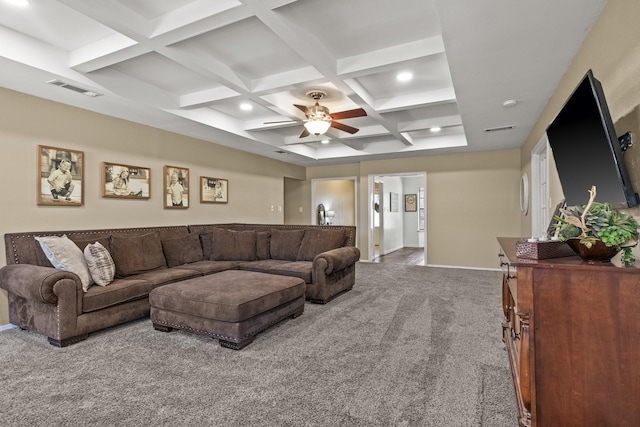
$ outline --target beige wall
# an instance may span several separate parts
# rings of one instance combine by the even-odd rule
[[[0,233],[24,231],[78,229],[228,222],[283,223],[283,211],[271,211],[270,206],[284,206],[284,177],[305,180],[304,168],[187,137],[55,103],[9,90],[0,89],[0,157],[3,161],[5,191],[0,204]],[[83,207],[36,206],[36,158],[37,144],[83,151],[85,156],[84,194],[85,202]],[[150,200],[109,199],[101,197],[100,167],[103,161],[151,168],[151,196]],[[190,208],[186,209],[164,209],[162,171],[165,164],[189,168],[191,180]],[[199,176],[209,176],[229,179],[229,204],[201,204],[198,184]],[[0,293],[0,325],[8,323],[6,292]],[[0,247],[0,265],[5,265],[5,247]]]
[[[335,177],[353,175],[359,177],[358,200],[359,205],[358,232],[358,243],[363,259],[368,259],[368,235],[367,230],[369,207],[369,175],[427,172],[426,202],[427,210],[427,230],[426,237],[428,264],[488,268],[496,268],[497,236],[519,236],[521,215],[519,210],[520,150],[499,151],[449,155],[426,156],[382,161],[371,161],[354,164],[326,167],[321,166],[307,168],[307,179]]]
[[[592,69],[595,76],[602,84],[613,121],[620,122],[616,129],[619,135],[633,130],[636,145],[627,151],[624,159],[630,173],[633,188],[636,192],[640,192],[640,130],[637,126],[638,120],[630,121],[635,124],[635,129],[628,128],[629,118],[640,103],[640,28],[637,21],[640,16],[640,2],[625,0],[608,0],[605,6],[549,101],[521,150],[523,171],[530,171],[531,150],[544,134],[547,127],[557,114],[588,69]],[[551,180],[551,209],[563,198],[559,181],[554,173]],[[530,235],[531,227],[529,216],[523,223],[522,235]],[[631,211],[636,215],[640,214],[640,208],[636,207]]]

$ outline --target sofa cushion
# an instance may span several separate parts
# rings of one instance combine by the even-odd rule
[[[233,270],[238,269],[239,265],[246,261],[218,261],[204,260],[202,261],[198,261],[196,262],[174,267],[173,269],[181,269],[194,270],[199,272],[203,275],[206,275],[228,270]]]
[[[111,254],[116,266],[116,272],[119,277],[125,277],[166,266],[166,262],[163,251],[159,233],[156,231],[144,235],[136,236],[123,236],[111,235]]]
[[[298,261],[311,261],[320,253],[341,247],[342,247],[345,237],[344,230],[312,229],[311,228],[306,230],[304,237],[301,243],[297,258]]]
[[[131,280],[143,280],[150,283],[153,288],[171,283],[177,282],[195,277],[201,277],[202,275],[200,272],[194,269],[187,269],[188,265],[180,267],[168,268],[161,268],[130,276],[124,279]]]
[[[251,261],[256,259],[256,244],[257,238],[256,231],[236,231],[219,228],[213,229],[213,242],[211,259],[215,261]]]
[[[108,251],[110,251],[110,236],[100,238],[88,239],[83,240],[73,236],[69,238],[84,252],[87,245],[98,242]]]
[[[275,266],[288,263],[291,261],[270,259],[268,260],[260,260],[248,262],[243,262],[237,267],[241,270],[259,272],[269,273],[270,269]]]
[[[99,242],[87,244],[84,249],[84,256],[92,278],[95,283],[100,286],[105,286],[111,283],[115,276],[115,264],[108,250]]]
[[[278,259],[283,260],[296,261],[300,246],[305,233],[305,229],[297,230],[285,230],[271,229],[270,252],[271,259]]]
[[[270,245],[271,233],[268,231],[258,231],[257,234],[256,252],[256,256],[258,260],[265,260],[271,258],[270,253]]]
[[[303,279],[307,283],[312,283],[312,265],[313,265],[311,261],[298,261],[296,262],[288,262],[281,264],[273,266],[269,269],[269,273],[272,274],[287,276],[296,277]]]
[[[102,309],[120,304],[124,302],[140,299],[147,297],[153,287],[150,282],[143,280],[121,279],[116,279],[108,287],[93,286],[83,295],[82,306],[82,312],[86,313]]]
[[[206,232],[204,233],[200,233],[199,235],[203,252],[203,259],[207,260],[211,259],[212,252],[213,232]]]
[[[78,246],[65,235],[61,236],[36,236],[35,238],[38,242],[47,258],[53,266],[57,269],[74,273],[79,277],[82,283],[83,290],[86,292],[89,287],[93,282],[83,253]]]
[[[199,234],[189,234],[178,238],[162,239],[161,241],[164,254],[168,267],[172,267],[185,264],[203,260],[203,251]]]

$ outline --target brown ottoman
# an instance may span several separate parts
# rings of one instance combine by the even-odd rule
[[[149,295],[151,310],[151,319],[156,330],[168,332],[174,329],[180,329],[207,335],[218,339],[221,346],[238,350],[251,343],[257,334],[272,325],[288,317],[296,317],[304,312],[306,286],[304,280],[299,278],[246,271],[231,270],[178,282],[153,289]]]

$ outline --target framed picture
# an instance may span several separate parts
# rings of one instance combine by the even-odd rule
[[[405,212],[417,212],[417,195],[415,194],[406,194],[405,197]]]
[[[164,165],[164,172],[165,188],[164,207],[168,208],[186,209],[189,205],[189,169],[173,166]]]
[[[228,180],[224,179],[200,176],[200,203],[228,203]]]
[[[84,202],[84,153],[80,151],[38,145],[37,150],[37,205],[82,206]]]
[[[150,199],[150,169],[137,166],[125,165],[102,162],[102,197],[141,199]]]

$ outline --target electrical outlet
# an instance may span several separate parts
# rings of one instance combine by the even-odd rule
[[[273,213],[274,209],[274,205],[271,205],[270,208],[270,209]]]
[[[277,209],[279,213],[280,212],[282,211],[282,206],[280,205],[279,204]]]
[[[303,206],[299,207],[299,213],[303,213],[303,207],[301,207]]]

